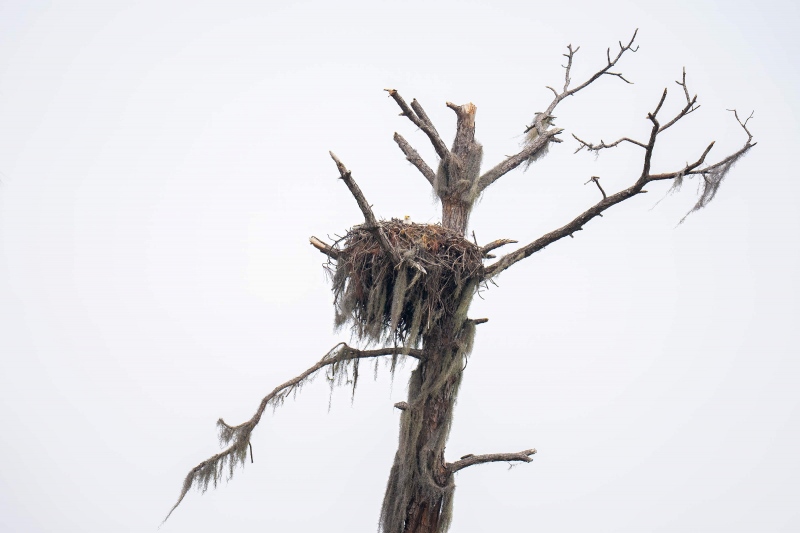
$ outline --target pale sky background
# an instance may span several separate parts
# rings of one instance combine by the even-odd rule
[[[432,223],[440,219],[425,182],[391,140],[398,130],[434,165],[427,139],[402,117],[383,89],[396,87],[407,100],[417,97],[449,144],[455,121],[445,102],[474,102],[487,166],[518,149],[523,128],[552,98],[545,86],[563,84],[562,55],[568,42],[580,46],[572,78],[577,82],[604,64],[606,49],[639,29],[640,52],[624,57],[619,67],[635,85],[608,77],[562,104],[556,113],[565,141],[527,172],[509,173],[488,190],[470,221],[480,243],[504,237],[528,242],[568,221],[600,198],[587,178],[598,174],[609,193],[631,185],[640,165],[640,151],[631,145],[595,157],[575,151],[571,133],[593,140],[647,135],[647,114],[668,86],[667,114],[684,102],[677,80],[684,65],[702,107],[663,137],[653,170],[674,171],[716,139],[711,160],[739,148],[746,138],[726,107],[749,115],[758,146],[736,166],[709,207],[675,226],[696,199],[694,183],[654,207],[669,187],[662,183],[504,273],[472,308],[471,317],[485,316],[459,396],[447,457],[538,448],[531,464],[476,466],[458,473],[453,532],[525,531],[552,532],[799,531],[800,527],[800,368],[797,331],[800,264],[797,155],[800,140],[798,33],[800,10],[793,1],[377,2],[54,2],[0,1],[0,502],[0,531],[29,532],[154,532],[175,500],[187,470],[217,451],[215,420],[242,423],[271,388],[308,368],[348,334],[332,332],[332,295],[309,237],[341,234],[362,217],[326,153],[332,149],[348,165],[378,215]],[[387,370],[361,382],[352,406],[347,390],[334,392],[330,411],[324,377],[262,422],[253,437],[255,461],[214,491],[190,494],[160,531],[374,531],[396,443],[399,414],[391,405],[404,398],[411,361],[391,383]]]

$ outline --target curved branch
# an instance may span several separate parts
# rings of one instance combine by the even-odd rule
[[[451,474],[473,465],[491,462],[509,462],[513,461],[528,462],[532,462],[531,456],[537,453],[537,449],[529,449],[521,452],[513,453],[502,453],[478,455],[474,455],[470,454],[455,462],[446,464],[446,468]]]
[[[314,374],[324,368],[355,360],[392,355],[409,355],[418,359],[423,359],[422,349],[386,348],[370,350],[359,350],[351,347],[344,343],[340,343],[330,350],[319,362],[296,377],[278,386],[263,398],[256,412],[250,420],[237,426],[230,426],[221,419],[217,422],[220,432],[220,442],[226,444],[233,442],[228,448],[200,463],[187,474],[179,498],[163,521],[165,522],[179,505],[193,485],[197,484],[204,493],[211,481],[215,487],[227,465],[228,477],[231,478],[235,466],[240,463],[244,464],[252,430],[260,421],[264,412],[269,405],[276,407],[283,403],[288,396],[296,393],[303,384],[313,378]]]

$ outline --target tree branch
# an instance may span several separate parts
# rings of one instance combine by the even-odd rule
[[[408,143],[399,133],[395,132],[393,138],[403,152],[406,157],[407,161],[411,162],[423,175],[432,186],[435,178],[435,173],[420,156],[417,151],[412,148]]]
[[[513,461],[528,462],[532,462],[531,456],[537,453],[537,449],[529,449],[521,452],[513,453],[502,453],[479,455],[467,455],[458,461],[451,463],[447,463],[446,467],[451,474],[456,472],[464,468],[478,464],[490,462],[508,462]]]
[[[518,243],[518,241],[510,239],[498,239],[487,244],[481,247],[481,253],[484,255],[493,250],[503,246],[507,244]]]
[[[389,241],[382,227],[376,218],[370,206],[356,182],[352,177],[351,173],[337,157],[333,152],[329,152],[337,167],[340,173],[340,177],[344,181],[357,203],[365,218],[366,227],[376,232],[378,241],[385,253],[392,257],[395,264],[400,264],[401,258]]]
[[[340,173],[340,177],[345,183],[358,205],[364,216],[367,226],[371,228],[380,228],[379,224],[370,206],[359,187],[353,178],[351,173],[332,151],[329,153],[336,165]]]
[[[573,49],[571,44],[567,46],[568,52],[564,55],[567,59],[567,64],[563,66],[565,70],[564,84],[561,93],[551,86],[546,87],[553,92],[554,98],[544,112],[537,114],[532,125],[526,127],[525,134],[534,129],[538,134],[533,141],[528,143],[523,150],[516,154],[511,156],[481,176],[478,183],[478,191],[480,192],[504,175],[532,157],[551,142],[562,142],[554,136],[564,131],[559,128],[548,130],[553,112],[562,100],[577,93],[604,75],[615,76],[630,84],[631,82],[624,78],[621,73],[610,72],[627,51],[636,52],[639,47],[632,47],[639,29],[637,29],[627,45],[619,43],[620,49],[616,56],[612,59],[610,55],[610,49],[607,50],[607,65],[596,72],[583,83],[574,88],[570,89],[571,79],[570,75],[574,57],[580,47]]]
[[[645,192],[644,186],[652,181],[675,180],[673,187],[678,187],[685,176],[699,174],[703,176],[702,193],[697,203],[688,214],[705,206],[715,195],[721,181],[736,161],[757,143],[752,142],[753,137],[746,126],[749,118],[743,122],[739,118],[737,113],[733,111],[736,119],[747,135],[747,141],[739,150],[710,165],[702,167],[714,144],[712,141],[695,162],[686,164],[681,170],[666,173],[652,174],[650,170],[652,157],[659,134],[696,109],[697,97],[689,98],[684,72],[683,81],[677,83],[683,87],[687,103],[685,107],[663,127],[659,122],[657,116],[666,99],[668,90],[664,90],[654,111],[646,115],[652,124],[650,136],[647,143],[625,139],[645,149],[641,174],[634,184],[627,188],[608,197],[597,180],[593,179],[605,197],[567,224],[504,256],[494,263],[486,267],[484,279],[490,279],[509,267],[556,241],[583,229],[583,226],[595,217],[602,216],[602,212],[616,204]],[[615,146],[623,140],[608,145],[598,147],[575,138],[590,149]]]
[[[309,240],[311,245],[318,249],[322,253],[333,259],[338,259],[340,251],[330,245],[326,243],[314,236],[311,236]]]
[[[610,144],[606,144],[601,138],[600,144],[596,145],[582,140],[574,134],[571,135],[580,143],[580,146],[573,152],[576,153],[585,148],[589,151],[599,152],[602,149],[611,148],[616,146],[623,142],[628,142],[646,149],[647,145],[638,141],[625,137],[619,139]]]
[[[535,139],[536,140],[529,144],[517,154],[511,156],[480,176],[478,183],[478,192],[482,191],[492,184],[501,177],[522,164],[535,154],[546,147],[550,142],[554,142],[558,143],[563,141],[554,137],[564,131],[562,128],[556,128],[545,131]]]
[[[660,127],[659,133],[669,128],[685,116],[695,111],[701,107],[696,105],[697,99],[697,95],[691,98],[690,98],[686,81],[686,71],[684,66],[682,73],[682,81],[676,81],[677,84],[683,88],[686,101],[686,105],[673,119],[666,124]]]
[[[576,232],[582,230],[584,225],[610,207],[640,193],[644,184],[637,183],[627,189],[605,198],[567,224],[543,236],[523,247],[502,257],[494,263],[486,267],[484,279],[488,280],[496,276],[505,269],[562,238],[572,235]]]
[[[212,480],[215,486],[227,467],[229,478],[233,473],[234,467],[240,463],[244,464],[251,434],[260,421],[267,406],[278,407],[291,395],[296,393],[303,384],[313,378],[315,373],[324,368],[360,359],[372,358],[390,355],[409,355],[418,359],[423,359],[422,350],[414,349],[409,350],[401,347],[384,348],[371,350],[359,350],[351,347],[344,343],[340,343],[332,348],[319,362],[296,377],[280,385],[263,398],[256,412],[250,420],[237,426],[230,426],[221,419],[217,422],[220,432],[220,442],[224,444],[232,443],[228,448],[200,463],[189,472],[185,479],[179,498],[163,521],[165,522],[179,505],[193,485],[197,485],[204,493]]]
[[[604,199],[607,198],[607,195],[602,187],[599,182],[600,177],[596,176],[592,176],[589,181],[588,181],[584,184],[587,184],[591,182],[594,182],[600,191]]]
[[[442,140],[437,131],[419,103],[415,100],[412,101],[412,105],[410,108],[408,105],[395,89],[385,89],[402,110],[401,116],[405,116],[428,136],[436,152],[440,159],[444,160],[448,157],[449,152],[445,144]]]

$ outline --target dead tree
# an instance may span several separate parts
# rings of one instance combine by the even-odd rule
[[[439,160],[435,171],[398,132],[393,137],[402,152],[430,184],[442,206],[442,224],[412,224],[398,220],[378,220],[350,172],[332,152],[331,156],[363,215],[365,222],[350,229],[345,236],[330,244],[312,236],[311,244],[328,257],[327,267],[333,286],[336,325],[351,327],[354,338],[366,345],[384,346],[376,349],[358,349],[341,342],[312,367],[276,388],[262,400],[254,416],[243,424],[231,425],[219,419],[220,442],[226,449],[195,466],[188,474],[173,512],[193,485],[205,491],[211,483],[232,475],[237,464],[245,464],[251,435],[268,406],[277,406],[323,369],[331,383],[352,383],[354,393],[362,361],[390,357],[392,373],[398,360],[410,357],[417,360],[408,385],[408,400],[395,405],[401,412],[399,444],[389,478],[380,515],[380,530],[389,533],[429,533],[446,531],[450,522],[454,490],[454,473],[469,466],[496,461],[530,462],[537,450],[464,456],[448,463],[445,448],[465,362],[471,352],[476,326],[487,319],[468,319],[467,312],[476,291],[503,271],[558,240],[572,235],[612,206],[646,192],[645,187],[653,181],[671,181],[675,189],[686,179],[699,178],[699,197],[692,211],[703,208],[714,198],[723,179],[739,158],[756,145],[746,123],[732,111],[747,139],[739,150],[708,164],[713,142],[697,153],[693,162],[668,172],[650,170],[659,135],[698,109],[697,96],[690,96],[685,73],[677,83],[686,104],[672,117],[659,116],[667,96],[666,88],[646,118],[652,125],[646,139],[624,137],[610,143],[585,141],[573,134],[580,150],[597,152],[627,143],[642,151],[641,171],[629,187],[608,195],[596,177],[591,177],[603,198],[566,224],[497,259],[490,252],[515,241],[503,238],[481,246],[464,238],[468,221],[476,199],[493,183],[522,164],[525,168],[547,153],[551,143],[560,143],[563,129],[553,126],[553,113],[559,104],[606,75],[631,83],[614,69],[626,53],[635,51],[636,32],[627,44],[620,43],[614,56],[608,49],[605,65],[582,83],[573,86],[571,72],[577,48],[567,47],[564,82],[560,90],[548,86],[554,98],[526,128],[523,149],[481,173],[482,147],[475,139],[475,104],[445,104],[455,113],[457,127],[454,141],[449,149],[418,101],[407,103],[395,89],[386,90],[405,116],[429,138]]]

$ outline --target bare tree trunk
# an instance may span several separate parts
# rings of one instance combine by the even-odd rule
[[[452,229],[464,235],[466,231],[468,221],[472,206],[459,198],[453,198],[451,197],[442,199],[442,225],[447,228]]]
[[[406,505],[404,533],[435,533],[445,530],[450,520],[450,509],[454,487],[452,476],[446,466],[444,451],[453,416],[453,409],[462,374],[462,354],[453,338],[452,320],[444,320],[442,329],[425,339],[426,360],[415,370],[409,393],[409,409],[419,411],[403,414],[412,417],[421,416],[421,427],[410,452],[414,454],[416,460],[411,462],[416,470],[405,479],[411,482],[410,497]]]

